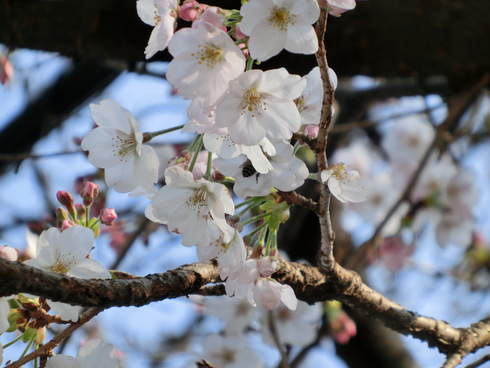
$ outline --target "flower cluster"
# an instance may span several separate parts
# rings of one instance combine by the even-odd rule
[[[167,131],[143,134],[131,114],[114,101],[106,100],[91,105],[92,117],[98,126],[82,140],[82,149],[89,151],[88,161],[105,170],[106,184],[119,192],[129,192],[133,195],[145,195],[152,200],[145,212],[147,219],[165,225],[170,232],[181,234],[183,246],[197,246],[197,254],[202,261],[218,256],[221,278],[226,281],[227,294],[247,298],[252,305],[259,304],[269,309],[277,308],[281,301],[290,309],[296,308],[297,301],[291,288],[269,278],[275,271],[277,248],[276,236],[280,224],[289,218],[288,204],[274,193],[278,191],[290,192],[299,188],[310,175],[306,164],[296,156],[297,149],[290,144],[291,137],[302,130],[307,134],[319,124],[324,93],[319,68],[315,68],[306,76],[292,75],[284,68],[266,70],[254,69],[253,65],[277,55],[283,49],[293,53],[310,54],[317,52],[318,40],[312,24],[319,18],[320,8],[317,0],[256,0],[245,2],[239,10],[225,10],[190,1],[179,6],[175,0],[137,0],[137,11],[143,21],[154,27],[145,53],[147,58],[166,47],[173,57],[165,76],[179,94],[191,101],[188,110],[189,121],[182,131],[199,133],[190,147],[169,163],[164,175],[165,185],[155,192],[154,186],[158,180],[159,162],[151,146],[145,144],[154,137]],[[333,194],[342,201],[358,202],[366,198],[364,192],[355,193],[358,177],[333,166],[320,175]],[[247,243],[254,242],[252,253],[245,246],[241,229],[250,222],[258,225],[247,237]],[[226,183],[231,182],[236,196],[244,199],[242,211],[237,213]],[[192,26],[174,32],[175,24],[179,18],[192,22]],[[328,70],[333,89],[337,84],[334,70]],[[246,214],[255,208],[260,212],[247,219]]]

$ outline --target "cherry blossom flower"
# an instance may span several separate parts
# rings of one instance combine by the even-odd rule
[[[276,155],[276,147],[265,137],[259,144],[250,146],[235,143],[228,135],[221,135],[209,133],[205,133],[203,137],[204,147],[210,152],[216,153],[221,159],[233,159],[243,154],[248,159],[258,173],[265,174],[269,172],[273,168],[268,157]]]
[[[322,6],[327,6],[329,13],[330,14],[334,16],[339,16],[346,11],[354,9],[356,7],[356,3],[355,0],[321,0],[323,1],[319,1],[319,5]]]
[[[244,198],[251,196],[263,196],[269,194],[272,186],[282,191],[291,191],[302,185],[308,176],[308,169],[303,161],[293,155],[293,147],[288,143],[282,141],[274,142],[275,155],[268,157],[271,166],[271,170],[263,170],[263,167],[255,165],[255,162],[249,159],[243,154],[228,160],[218,158],[214,160],[215,166],[224,174],[235,178],[234,191],[237,196]]]
[[[298,346],[303,347],[313,342],[317,335],[318,326],[323,312],[322,303],[318,303],[311,305],[301,301],[298,301],[297,309],[293,310],[289,309],[284,305],[280,305],[272,312],[274,317],[277,334],[280,338],[282,344]],[[269,328],[265,327],[261,330],[264,341],[272,346],[276,346],[270,332]],[[262,319],[267,319],[268,315],[264,313]]]
[[[204,298],[205,309],[204,314],[216,317],[225,323],[224,330],[227,336],[240,336],[251,322],[254,316],[254,312],[255,310],[246,299],[232,298],[219,298],[208,297]]]
[[[450,244],[455,244],[465,248],[471,244],[475,227],[474,221],[469,216],[465,216],[463,213],[451,212],[447,212],[442,215],[435,228],[436,240],[441,247]]]
[[[297,304],[297,300],[293,290],[289,285],[283,285],[268,277],[275,272],[276,263],[268,257],[264,257],[260,263],[259,260],[249,259],[241,263],[240,267],[233,272],[229,274],[225,284],[225,289],[228,296],[234,296],[238,298],[242,298],[246,297],[251,305],[255,307],[258,304],[267,309],[271,310],[277,308],[281,302],[287,307],[292,310],[296,309]],[[265,274],[260,273],[265,271]]]
[[[208,23],[202,22],[195,28],[185,28],[178,31],[169,43],[169,51],[174,58],[167,67],[167,80],[186,98],[196,98],[204,107],[214,105],[227,89],[229,81],[238,77],[243,71],[245,67],[245,58],[240,50],[226,32]]]
[[[9,297],[4,297],[0,298],[0,334],[4,333],[10,326],[10,324],[8,320],[8,318],[10,311],[10,306],[8,302]]]
[[[81,145],[83,150],[89,151],[88,159],[94,166],[105,169],[105,180],[108,186],[113,188],[117,191],[123,193],[134,191],[154,192],[154,185],[158,179],[158,172],[159,160],[152,147],[143,144],[143,135],[139,129],[138,123],[132,115],[115,101],[107,99],[97,104],[90,105],[92,116],[98,127],[91,131],[83,140]]]
[[[241,9],[242,20],[240,24],[240,30],[245,34],[250,36],[248,45],[251,57],[260,61],[264,61],[277,54],[284,48],[290,52],[304,54],[314,54],[318,48],[318,40],[315,32],[311,24],[316,22],[320,13],[318,4],[316,0],[304,0],[300,1],[290,0],[254,0],[244,4]]]
[[[18,252],[17,250],[6,245],[2,246],[0,246],[0,257],[1,257],[13,262],[17,261],[18,257]]]
[[[146,59],[151,58],[157,51],[162,51],[167,47],[174,32],[176,18],[177,16],[178,0],[137,0],[137,12],[142,21],[149,25],[154,26],[147,46],[145,50]]]
[[[327,170],[323,170],[320,174],[322,182],[327,184],[332,195],[342,202],[360,202],[365,201],[368,197],[363,187],[359,183],[359,173],[354,170],[346,170],[344,164],[335,164],[330,166]]]
[[[220,8],[211,6],[206,8],[198,18],[192,25],[195,28],[202,22],[208,23],[213,25],[216,27],[221,28],[226,31],[224,24],[227,19],[225,12]]]
[[[260,359],[251,349],[246,346],[246,341],[241,337],[237,337],[229,336],[225,337],[217,335],[208,335],[203,343],[204,358],[214,365],[221,368],[261,368],[262,366]]]
[[[98,339],[92,339],[82,346],[79,350],[76,358],[63,354],[57,355],[47,360],[46,368],[92,368],[96,367],[111,368],[117,368],[118,364],[117,349],[111,344],[105,343]]]
[[[95,278],[108,279],[112,277],[103,265],[93,259],[87,257],[93,246],[94,240],[94,235],[92,230],[81,226],[72,226],[62,232],[56,228],[51,228],[43,232],[39,237],[37,245],[37,258],[28,260],[24,263],[30,266],[38,268],[45,271],[84,279]],[[48,304],[65,320],[77,321],[80,307],[73,306],[66,304],[48,300]]]
[[[264,71],[258,70],[250,70],[243,73],[236,79],[229,83],[229,92],[217,106],[216,115],[216,126],[221,127],[228,127],[229,134],[233,141],[240,144],[249,145],[258,144],[266,136],[270,139],[289,139],[299,128],[301,124],[301,118],[294,101],[303,92],[306,82],[296,75],[291,75],[283,68]]]
[[[324,93],[323,90],[323,85],[319,67],[314,67],[307,75],[302,78],[306,81],[306,86],[300,97],[296,101],[297,106],[300,113],[303,124],[313,124],[318,125],[320,120],[322,106]],[[329,68],[328,71],[330,81],[335,91],[338,82],[337,77],[333,69]]]
[[[11,79],[14,73],[14,69],[8,58],[4,55],[0,55],[0,84],[4,84],[8,83]]]
[[[194,180],[191,172],[184,170],[178,166],[168,167],[165,173],[166,185],[159,190],[154,196],[152,202],[145,211],[146,216],[152,221],[166,224],[170,231],[182,234],[182,244],[188,246],[197,244],[207,245],[221,237],[225,243],[230,241],[235,231],[226,223],[225,214],[234,214],[234,205],[226,187],[221,184],[208,181],[204,179]]]
[[[284,285],[272,279],[266,278],[258,278],[254,284],[252,293],[249,293],[248,298],[249,302],[254,306],[258,304],[264,308],[270,310],[276,309],[280,305],[281,301],[285,306],[291,310],[295,310],[297,306],[297,299],[292,288],[288,285]]]
[[[391,162],[397,171],[405,174],[401,179],[405,182],[405,177],[410,175],[418,165],[420,160],[433,140],[435,133],[433,128],[425,116],[421,115],[411,115],[413,116],[402,117],[393,121],[384,137],[382,141],[382,147],[387,153]]]

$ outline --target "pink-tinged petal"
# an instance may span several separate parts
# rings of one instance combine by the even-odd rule
[[[194,48],[193,44],[194,45],[200,41],[199,36],[195,29],[189,28],[182,28],[175,33],[173,37],[168,46],[168,50],[173,57],[175,57],[180,54],[192,52]]]
[[[111,148],[113,141],[113,135],[110,134],[102,128],[96,128],[90,132],[82,141],[81,148],[86,151],[89,151],[88,160],[95,166],[101,168],[108,168],[113,167],[121,163],[121,159],[119,155],[115,154]]]
[[[46,366],[46,368],[82,368],[79,361],[75,358],[71,356],[61,354],[52,357],[48,359]]]
[[[268,159],[263,152],[261,146],[259,145],[248,146],[242,145],[242,151],[247,157],[251,162],[256,171],[262,174],[265,174],[272,170],[272,166]]]
[[[246,145],[251,145],[258,144],[266,135],[266,131],[256,115],[258,113],[254,111],[252,112],[246,110],[244,114],[240,116],[234,125],[229,127],[230,136],[235,142]],[[266,116],[258,116],[263,118],[260,120],[267,120]]]
[[[203,142],[206,149],[210,152],[217,153],[219,157],[226,159],[237,157],[241,153],[240,146],[234,143],[228,135],[221,135],[210,133],[206,133],[203,137]]]
[[[257,59],[259,61],[264,61],[278,54],[284,47],[286,43],[287,32],[274,26],[267,20],[261,20],[252,31],[248,44],[250,54],[253,59]],[[267,33],[267,37],[262,36]]]
[[[153,29],[151,34],[146,48],[145,49],[145,55],[146,59],[150,59],[153,56],[159,51],[163,51],[167,47],[169,42],[172,37],[173,33],[173,24],[169,24],[164,22],[162,22],[157,25]]]
[[[84,279],[110,279],[111,275],[103,265],[97,261],[92,259],[87,258],[78,261],[72,265],[67,275]]]
[[[324,183],[326,183],[331,176],[333,175],[333,171],[331,170],[323,170],[320,174],[321,181]]]
[[[80,260],[85,259],[92,249],[94,241],[94,234],[92,230],[82,226],[73,226],[60,233],[60,257],[67,260]]]
[[[130,121],[132,117],[130,113],[118,103],[115,101],[110,99],[106,99],[99,102],[99,104],[91,104],[90,107],[92,117],[97,125],[102,128],[107,129],[118,130],[130,135],[133,131]]]
[[[293,101],[283,103],[274,103],[272,102],[268,103],[267,116],[263,115],[260,116],[262,125],[265,126],[267,137],[271,139],[287,139],[291,138],[293,132],[297,132],[301,125],[301,117],[297,108]]]
[[[0,298],[0,334],[3,334],[10,326],[10,322],[9,324],[8,318],[10,310],[10,306],[7,298]]]
[[[341,189],[339,181],[333,177],[328,180],[328,186],[329,190],[333,196],[334,196],[339,200],[344,203],[348,201],[342,196],[342,189]]]
[[[103,368],[116,368],[118,365],[117,349],[111,344],[105,343],[98,339],[91,339],[84,345],[80,349],[77,355],[78,360],[84,368],[90,368],[94,367]]]
[[[190,171],[182,169],[180,166],[170,166],[165,171],[165,181],[167,185],[177,187],[183,188],[194,187],[200,186],[196,184]]]
[[[79,315],[83,307],[70,305],[65,303],[57,302],[52,301],[48,299],[47,302],[49,306],[53,309],[55,313],[59,315],[63,320],[68,321],[77,322],[79,318]]]
[[[256,27],[258,22],[265,19],[269,16],[273,9],[275,5],[273,1],[269,0],[263,1],[251,1],[244,4],[241,8],[240,13],[242,16],[242,20],[240,24],[240,31],[246,35],[250,35]]]
[[[60,250],[61,243],[60,240],[60,233],[59,229],[53,227],[41,233],[38,239],[37,246],[37,260],[41,268],[51,268],[57,261]]]
[[[301,96],[306,86],[307,82],[298,75],[290,75],[285,68],[282,68],[265,71],[260,90],[261,94],[266,98],[275,102],[284,102],[296,99]]]
[[[284,4],[289,6],[292,14],[297,14],[303,22],[310,24],[314,23],[318,20],[320,13],[320,9],[317,1],[315,0],[298,1],[294,0],[285,0]]]
[[[285,49],[293,53],[306,54],[311,54],[315,53],[318,49],[318,39],[316,33],[314,29],[310,24],[302,23],[298,22],[288,28],[288,36],[285,42]]]
[[[288,285],[282,285],[281,296],[281,300],[285,306],[291,310],[296,310],[298,302],[298,301],[292,288]]]

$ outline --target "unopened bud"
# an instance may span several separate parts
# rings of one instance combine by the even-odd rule
[[[78,218],[84,218],[86,214],[86,209],[84,205],[77,203],[75,206],[76,211]]]
[[[57,196],[58,201],[64,206],[65,206],[71,216],[75,217],[75,213],[74,200],[73,196],[69,193],[65,191],[58,191],[56,196]]]
[[[55,211],[57,219],[57,224],[60,229],[63,222],[63,221],[71,219],[69,214],[67,210],[65,208],[61,207],[57,207]]]
[[[0,257],[4,258],[12,262],[17,261],[18,255],[18,251],[6,245],[2,246],[0,246]]]
[[[195,1],[188,1],[190,2],[186,2],[180,6],[179,11],[179,17],[184,20],[192,22],[201,14],[205,7],[205,5],[202,5]]]
[[[99,191],[98,187],[95,183],[91,182],[87,182],[82,190],[80,194],[83,199],[83,202],[85,206],[90,206],[93,202]]]
[[[42,327],[42,328],[37,329],[36,339],[36,343],[38,344],[42,344],[46,336],[46,327]]]
[[[113,225],[112,224],[117,218],[118,217],[114,209],[112,208],[108,209],[103,209],[101,210],[99,219],[102,224],[109,226]]]

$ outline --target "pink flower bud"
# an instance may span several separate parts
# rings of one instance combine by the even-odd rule
[[[18,260],[18,252],[17,250],[6,245],[2,246],[0,246],[0,257],[1,257],[13,262]]]
[[[71,216],[74,217],[75,213],[74,200],[73,196],[69,193],[65,191],[58,191],[57,194],[57,198],[60,203],[64,206],[65,206]]]
[[[277,260],[273,260],[269,257],[267,256],[257,260],[257,268],[259,272],[262,277],[268,277],[272,275],[272,274],[276,272],[278,264]]]
[[[86,214],[86,210],[84,205],[78,203],[75,205],[76,211],[78,218],[84,218]]]
[[[215,7],[207,7],[201,15],[193,24],[193,28],[197,27],[200,22],[204,22],[209,23],[213,25],[226,31],[226,28],[224,27],[224,23],[227,17],[223,14],[223,10],[219,8]]]
[[[5,84],[9,82],[13,75],[14,71],[12,65],[6,56],[2,55],[1,57],[0,55],[0,82],[1,84]]]
[[[108,209],[102,209],[100,213],[100,218],[99,218],[101,223],[108,226],[111,226],[112,224],[117,218],[118,217],[114,209],[112,208]]]
[[[95,183],[91,182],[87,182],[82,190],[80,194],[83,199],[83,202],[85,206],[90,206],[93,202],[99,191],[98,187]]]
[[[319,126],[317,125],[311,124],[307,124],[304,129],[304,133],[308,136],[312,138],[316,138],[318,136]]]
[[[242,32],[238,24],[235,28],[235,37],[237,40],[241,40],[246,38],[247,36],[243,33]]]
[[[202,5],[200,4],[196,1],[188,1],[190,2],[186,2],[180,7],[179,12],[179,17],[184,20],[192,22],[196,20],[199,15],[203,12],[206,7],[206,5]]]

